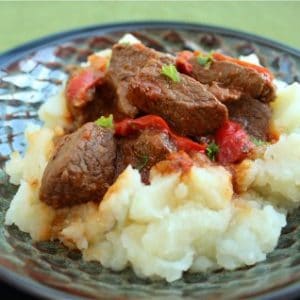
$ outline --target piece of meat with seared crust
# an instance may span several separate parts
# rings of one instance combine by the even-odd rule
[[[90,67],[85,68],[78,68],[73,71],[66,85],[65,94],[67,108],[71,115],[72,121],[71,125],[66,129],[69,131],[74,131],[82,125],[88,122],[96,120],[102,115],[106,116],[110,114],[114,114],[116,120],[124,118],[116,109],[116,104],[115,97],[116,99],[115,91],[110,82],[107,81],[105,77],[105,72],[94,69]]]
[[[116,175],[119,175],[129,164],[136,168],[140,171],[143,181],[147,183],[149,182],[149,172],[151,167],[160,161],[165,159],[170,153],[177,151],[177,148],[167,132],[159,130],[151,129],[146,129],[134,136],[119,138],[118,143],[118,151],[117,160],[116,167],[117,165]]]
[[[216,82],[212,82],[210,85],[206,85],[209,91],[221,102],[225,104],[238,100],[240,100],[241,96],[241,92],[230,88],[222,87],[217,83]]]
[[[237,100],[245,97],[258,99],[263,102],[269,102],[273,100],[275,96],[275,88],[269,77],[264,73],[258,71],[254,68],[250,68],[234,62],[234,59],[228,60],[221,60],[213,59],[213,60],[209,67],[199,64],[196,56],[192,56],[188,62],[192,64],[192,69],[189,75],[203,84],[209,85],[211,92],[213,92],[220,101],[224,102]],[[221,90],[224,88],[225,90],[222,95]]]
[[[162,63],[152,59],[148,63],[131,81],[129,86],[128,99],[143,112],[158,115],[165,119],[178,133],[185,135],[191,135],[198,136],[204,134],[211,133],[222,125],[227,119],[227,108],[220,102],[209,92],[205,86],[192,78],[184,74],[180,74],[180,82],[175,82],[162,74]]]
[[[149,48],[142,44],[125,45],[123,44],[117,44],[113,46],[111,59],[107,75],[108,79],[110,80],[116,91],[117,105],[118,110],[125,115],[132,117],[136,116],[138,112],[138,109],[128,101],[127,94],[128,90],[128,86],[131,78],[135,76],[141,68],[143,68],[150,58],[159,60],[165,63],[174,63],[176,58],[166,54],[161,53]]]
[[[115,91],[110,82],[105,81],[94,88],[93,95],[93,100],[87,102],[83,105],[79,107],[74,106],[70,101],[67,101],[68,107],[72,117],[72,124],[73,130],[78,128],[84,124],[88,122],[95,121],[101,116],[107,116],[113,114],[116,121],[120,120],[126,117],[117,110],[116,105],[116,98]]]
[[[229,118],[234,121],[242,125],[249,134],[258,139],[267,140],[270,127],[271,109],[268,104],[259,101],[255,99],[245,98],[235,102],[229,103],[227,106],[229,114]]]
[[[87,123],[72,134],[64,136],[57,146],[51,159],[47,165],[43,175],[40,191],[40,200],[55,208],[69,206],[90,201],[100,201],[102,197],[108,188],[113,182],[115,175],[116,143],[112,129],[103,128],[93,123]]]

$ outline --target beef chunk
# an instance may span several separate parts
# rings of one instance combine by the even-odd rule
[[[233,62],[234,61],[218,60],[214,60],[209,68],[201,65],[197,62],[197,57],[193,56],[189,61],[192,65],[192,70],[189,75],[191,76],[201,83],[209,85],[215,84],[215,88],[210,90],[214,93],[217,85],[219,89],[226,88],[232,90],[228,95],[228,90],[224,92],[223,99],[219,97],[215,94],[220,101],[231,101],[243,97],[253,98],[261,100],[263,102],[269,102],[273,100],[275,96],[275,90],[271,81],[265,78],[264,74],[259,72],[254,69],[243,66]],[[220,90],[216,91],[220,94]]]
[[[134,117],[138,113],[138,109],[128,101],[127,96],[128,86],[130,78],[134,76],[139,69],[139,68],[143,67],[147,60],[152,57],[155,57],[155,52],[149,48],[146,47],[141,44],[131,45],[133,46],[118,44],[113,47],[112,51],[112,55],[108,72],[108,76],[110,79],[116,91],[118,102],[117,106],[119,110],[130,117]]]
[[[127,97],[128,87],[131,78],[135,76],[139,70],[141,68],[146,64],[148,60],[152,58],[166,62],[170,63],[175,61],[175,58],[165,54],[160,53],[147,47],[142,44],[127,45],[121,44],[116,44],[112,49],[112,55],[108,72],[107,76],[110,80],[116,91],[117,105],[118,110],[122,113],[130,117],[136,116],[138,112],[138,109],[128,101]]]
[[[79,107],[74,106],[70,101],[67,101],[68,105],[68,110],[70,111],[73,120],[72,125],[74,129],[78,128],[82,125],[88,122],[94,121],[101,116],[107,116],[110,114],[114,114],[114,120],[120,120],[126,117],[117,110],[116,103],[116,97],[114,89],[108,81],[104,81],[103,83],[94,88],[93,95],[93,100],[87,102],[83,105]]]
[[[65,94],[67,107],[72,117],[72,124],[71,128],[67,128],[71,131],[75,130],[87,122],[93,121],[99,118],[100,116],[105,115],[113,114],[115,120],[123,119],[125,116],[118,111],[116,105],[116,95],[114,87],[111,84],[106,78],[103,72],[95,70],[92,68],[79,68],[74,71],[67,83]]]
[[[268,135],[270,123],[271,114],[271,110],[268,105],[255,99],[247,98],[239,101],[233,102],[227,105],[229,113],[229,117],[230,119],[239,123],[244,127],[249,134],[258,139],[266,140]]]
[[[221,102],[226,104],[226,103],[238,100],[241,98],[242,94],[240,91],[236,90],[230,88],[222,87],[218,84],[216,82],[212,82],[211,85],[207,85],[208,90]]]
[[[119,174],[130,164],[135,168],[139,169],[141,175],[144,182],[148,183],[149,179],[149,174],[150,168],[158,162],[165,159],[167,155],[172,152],[177,151],[176,145],[172,141],[169,136],[167,132],[151,129],[147,129],[142,131],[139,135],[132,137],[120,138],[118,142],[117,170],[116,174]]]
[[[175,82],[161,74],[162,64],[152,59],[148,63],[132,80],[129,87],[128,97],[131,102],[144,112],[158,115],[162,117],[178,132],[184,135],[199,135],[212,132],[220,126],[227,118],[227,108],[221,103],[208,91],[206,87],[187,75],[181,74],[180,82]]]
[[[100,201],[107,189],[113,182],[115,174],[116,144],[112,130],[100,127],[93,123],[87,123],[72,134],[64,136],[58,144],[52,157],[45,169],[42,180],[40,192],[40,200],[56,208],[74,205],[90,201]]]

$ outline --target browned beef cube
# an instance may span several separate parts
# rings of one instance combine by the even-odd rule
[[[227,105],[230,119],[239,123],[244,127],[249,134],[258,139],[265,140],[267,139],[270,125],[271,111],[270,107],[266,104],[259,101],[255,99],[246,98],[239,101],[233,102]]]
[[[134,78],[130,83],[128,96],[129,100],[143,112],[158,115],[162,117],[178,132],[184,135],[200,135],[213,132],[225,122],[227,118],[227,108],[221,103],[209,92],[205,86],[187,75],[180,74],[180,82],[175,82],[161,74],[162,67],[162,63],[152,59],[148,63]]]
[[[122,113],[130,117],[134,117],[138,113],[138,109],[128,101],[127,97],[128,87],[131,78],[135,76],[142,67],[147,63],[149,59],[153,58],[167,62],[174,62],[176,58],[158,52],[145,46],[142,44],[127,45],[121,44],[115,44],[112,49],[112,55],[108,72],[108,77],[111,81],[116,91],[117,105],[118,110]]]
[[[52,157],[45,169],[42,180],[40,192],[40,200],[56,208],[74,205],[90,201],[100,201],[107,189],[113,182],[115,175],[116,143],[111,129],[103,128],[93,123],[87,123],[72,134],[64,136],[58,144]]]
[[[150,129],[146,129],[136,136],[120,138],[118,142],[117,168],[116,175],[120,174],[129,164],[133,167],[138,169],[141,173],[143,181],[148,183],[149,177],[149,172],[151,167],[160,161],[165,159],[167,155],[173,152],[177,151],[177,147],[170,138],[167,132]]]
[[[202,83],[211,86],[214,84],[220,88],[226,88],[231,90],[232,92],[224,91],[223,99],[216,94],[215,94],[220,101],[230,101],[235,100],[241,97],[245,97],[258,99],[264,102],[269,102],[273,100],[275,96],[275,89],[271,81],[266,78],[263,74],[253,69],[238,64],[231,61],[221,60],[214,60],[208,68],[198,63],[197,57],[193,56],[189,61],[192,65],[192,71],[189,75]],[[218,91],[220,95],[220,90]],[[228,94],[226,98],[226,93]]]
[[[101,116],[107,116],[110,114],[114,114],[114,120],[120,120],[126,117],[117,110],[116,105],[116,98],[115,91],[110,82],[106,81],[100,85],[96,86],[93,95],[93,99],[84,105],[80,107],[73,106],[71,102],[67,102],[68,106],[68,110],[70,111],[72,118],[72,124],[73,130],[78,128],[82,125],[88,122],[94,121]]]
[[[130,117],[134,117],[138,113],[138,109],[128,101],[127,96],[129,80],[138,72],[139,68],[143,67],[147,61],[151,57],[155,57],[155,52],[149,48],[146,47],[141,44],[131,45],[123,45],[118,44],[113,47],[112,51],[112,55],[108,72],[108,77],[111,81],[116,91],[117,99],[117,108],[122,112]]]

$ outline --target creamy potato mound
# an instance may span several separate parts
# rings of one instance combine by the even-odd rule
[[[238,180],[241,190],[253,189],[261,194],[270,201],[276,204],[288,208],[298,207],[300,203],[300,134],[293,133],[289,135],[282,135],[277,143],[272,145],[267,148],[262,158],[257,159],[254,161],[244,161],[238,168],[242,172],[239,175],[240,179]],[[242,171],[244,167],[246,172]]]
[[[272,104],[273,112],[272,116],[273,120],[273,125],[276,130],[280,133],[289,134],[293,132],[299,132],[300,124],[299,111],[300,113],[300,84],[296,82],[281,89],[277,92],[277,96],[275,100]]]
[[[260,194],[269,201],[281,207],[291,209],[299,206],[300,202],[300,115],[300,86],[297,82],[287,86],[279,91],[274,103],[272,103],[273,113],[272,119],[274,130],[280,133],[279,140],[274,144],[267,146],[262,156],[254,161],[250,160],[243,161],[237,169],[237,182],[241,191],[254,190]]]
[[[30,125],[25,132],[25,137],[27,141],[27,148],[24,158],[21,158],[20,154],[16,152],[12,153],[11,160],[6,163],[6,171],[10,176],[10,182],[14,184],[20,185],[18,190],[11,203],[4,222],[8,225],[15,223],[21,230],[29,233],[34,240],[42,240],[49,239],[51,235],[51,229],[50,225],[55,215],[55,211],[50,207],[40,201],[38,196],[43,172],[54,148],[52,139],[56,135],[61,134],[61,130],[55,130],[44,128],[39,128],[38,126]]]

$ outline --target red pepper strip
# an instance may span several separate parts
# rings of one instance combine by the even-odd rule
[[[102,72],[96,71],[92,69],[86,68],[88,69],[83,69],[74,74],[70,79],[67,84],[66,91],[66,96],[67,100],[73,105],[77,107],[83,106],[86,102],[90,101],[90,90],[96,86],[96,85],[101,83],[103,76],[104,76]]]
[[[149,128],[158,129],[164,131],[166,131],[178,147],[178,150],[182,150],[186,152],[195,151],[204,153],[207,145],[197,143],[188,138],[180,136],[172,132],[168,125],[161,117],[154,115],[148,115],[135,119],[125,119],[119,122],[115,123],[114,127],[115,129],[115,134],[119,136],[126,136],[133,133]]]
[[[247,157],[247,155],[251,149],[253,149],[254,145],[251,141],[250,138],[243,128],[238,124],[231,121],[226,121],[217,131],[215,135],[215,139],[216,143],[219,147],[219,151],[217,155],[217,159],[220,163],[225,164],[232,163],[236,163],[242,160]]]
[[[189,61],[194,55],[192,52],[188,51],[182,51],[177,54],[176,61],[176,66],[179,72],[183,73],[188,75],[192,73],[193,67],[191,63]]]
[[[213,58],[219,61],[226,61],[230,62],[235,63],[241,66],[252,69],[264,75],[265,79],[269,81],[272,81],[273,77],[274,78],[272,73],[266,68],[237,59],[229,56],[227,56],[217,52],[215,52],[211,55],[213,55]]]
[[[137,132],[138,131],[148,128],[158,129],[165,130],[169,131],[169,127],[165,121],[160,117],[155,115],[148,115],[136,119],[132,119],[128,118],[116,123],[114,127],[115,129],[115,134],[121,136],[126,136]]]

